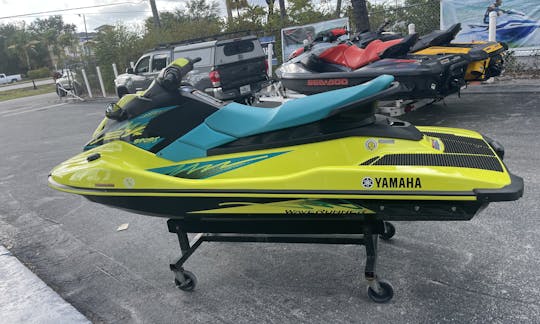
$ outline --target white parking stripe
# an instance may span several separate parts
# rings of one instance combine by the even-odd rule
[[[9,117],[18,115],[31,112],[48,109],[65,105],[68,103],[58,103],[60,104],[56,104],[42,107],[38,107],[30,109],[26,109],[14,112],[13,111],[3,112],[3,115],[0,111],[0,117]]]

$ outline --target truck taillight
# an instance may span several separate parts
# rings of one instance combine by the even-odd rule
[[[219,87],[220,85],[220,76],[218,71],[216,70],[214,70],[209,73],[209,77],[213,87]]]

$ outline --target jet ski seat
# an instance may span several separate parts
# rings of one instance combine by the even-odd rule
[[[360,48],[353,44],[340,44],[334,47],[328,49],[319,55],[320,59],[330,63],[342,65],[354,70],[358,69],[366,65],[385,57],[401,55],[406,54],[412,45],[416,42],[417,38],[416,34],[400,39],[396,39],[387,41],[374,40],[367,45],[364,49]]]
[[[437,46],[444,45],[450,43],[461,29],[461,23],[456,23],[448,28],[447,30],[442,30],[434,31],[426,35],[421,37],[412,48],[410,52],[413,53],[420,50],[433,46]]]
[[[322,93],[288,101],[275,108],[263,108],[243,105],[236,103],[231,103],[210,116],[204,121],[208,126],[215,130],[238,138],[285,128],[292,127],[317,121],[331,115],[333,111],[348,104],[373,95],[389,87],[395,78],[388,75],[383,75],[369,82],[357,86],[336,90],[339,92],[329,93]]]
[[[389,88],[395,77],[388,75],[382,75],[371,81],[363,84],[326,93],[322,93],[285,102],[280,106],[273,108],[264,108],[244,105],[237,103],[230,103],[206,118],[204,122],[161,150],[158,155],[169,160],[178,161],[202,157],[206,156],[207,150],[236,140],[240,138],[281,129],[298,126],[318,121],[337,113],[341,109],[378,93]],[[360,109],[366,105],[359,105]]]

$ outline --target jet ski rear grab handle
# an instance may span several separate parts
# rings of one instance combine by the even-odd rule
[[[266,230],[258,230],[256,225],[246,231],[247,233],[197,233],[190,242],[187,234],[205,227],[195,222],[178,219],[169,219],[167,223],[169,232],[177,234],[182,255],[170,264],[170,268],[174,273],[176,286],[183,291],[193,291],[197,283],[197,279],[193,273],[184,269],[183,265],[203,242],[235,242],[268,243],[295,243],[364,245],[366,250],[366,260],[364,272],[365,277],[368,282],[368,295],[371,300],[377,303],[384,303],[390,301],[393,296],[393,287],[389,282],[379,279],[376,274],[378,236],[387,241],[395,235],[395,227],[390,222],[379,220],[367,220],[360,222],[355,222],[356,232],[361,234],[285,234],[275,233],[270,225]],[[262,231],[268,234],[256,234]]]

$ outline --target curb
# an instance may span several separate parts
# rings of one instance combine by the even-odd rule
[[[41,323],[90,323],[90,321],[72,306],[63,299],[32,272],[27,268],[14,256],[4,246],[0,245],[0,307],[1,321],[4,323]]]
[[[536,79],[529,79],[525,80],[497,80],[493,83],[475,82],[470,82],[468,86],[464,89],[462,89],[461,93],[473,93],[477,94],[486,93],[533,93],[540,92],[540,80]]]

